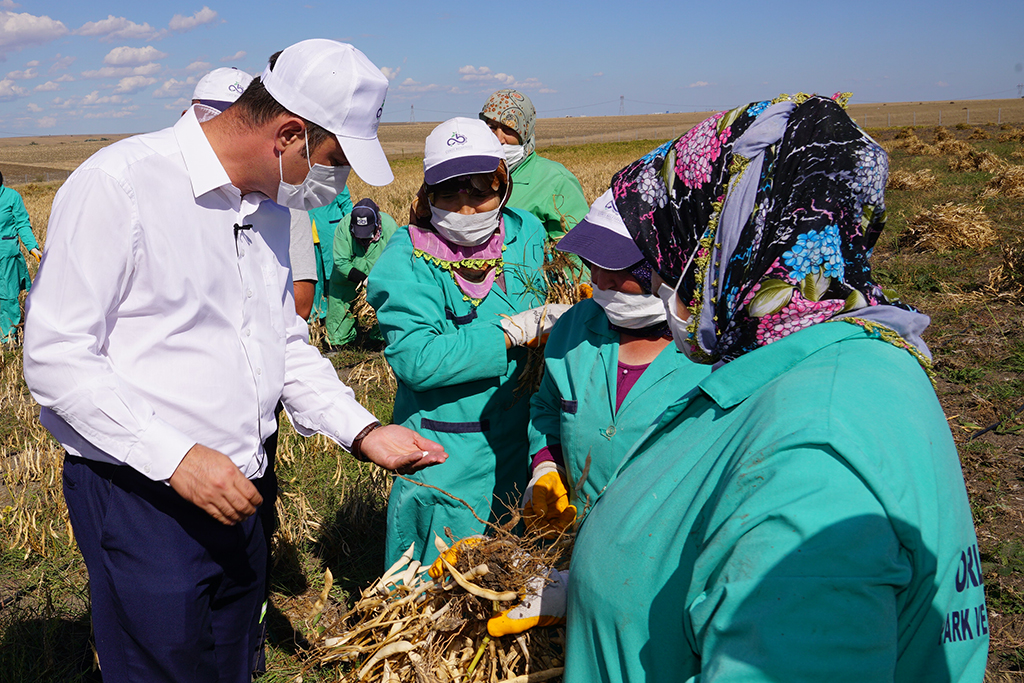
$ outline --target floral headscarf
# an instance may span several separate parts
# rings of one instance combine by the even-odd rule
[[[502,124],[516,131],[520,138],[524,148],[525,156],[529,156],[535,149],[535,135],[536,111],[529,97],[515,89],[503,89],[497,91],[490,96],[479,115],[485,122],[489,120]]]
[[[752,104],[712,116],[675,141],[668,142],[616,174],[612,182],[616,203],[631,235],[657,272],[669,285],[678,285],[678,296],[691,310],[688,341],[694,348],[693,359],[711,363],[730,360],[815,323],[845,317],[874,330],[876,322],[887,328],[888,337],[927,363],[928,351],[919,336],[929,319],[884,293],[873,280],[868,260],[885,222],[884,194],[888,165],[886,152],[851,120],[843,109],[848,93],[828,98],[800,94]]]

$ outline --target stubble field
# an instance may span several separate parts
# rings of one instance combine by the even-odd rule
[[[901,105],[850,107],[890,153],[889,225],[872,259],[877,278],[934,320],[925,337],[934,352],[937,390],[959,448],[978,535],[985,576],[992,642],[987,681],[1024,681],[1024,495],[1021,472],[1024,450],[1024,196],[1024,105],[1017,100],[997,102],[987,110],[971,101],[969,125],[963,109]],[[0,681],[97,681],[90,654],[86,574],[69,532],[60,492],[60,450],[36,422],[38,411],[23,385],[19,348],[8,345],[0,358],[0,536],[6,549],[0,557]],[[330,599],[340,605],[380,573],[387,477],[369,466],[356,464],[322,437],[301,440],[285,422],[281,439],[282,527],[276,539],[271,639],[271,669],[264,681],[344,681],[342,670],[311,668],[303,652],[319,635],[309,608],[323,587],[323,569],[330,568],[336,578]],[[580,178],[589,201],[602,193],[614,171],[702,119],[698,114],[631,117],[605,129],[606,119],[543,120],[537,127],[545,155],[563,163]],[[333,358],[340,375],[352,384],[360,398],[383,419],[389,417],[394,385],[377,352],[355,347]],[[11,162],[38,167],[73,168],[97,142],[62,140],[54,146],[39,138],[35,146],[0,141],[0,172]],[[370,195],[402,224],[422,176],[421,160],[408,154],[393,163],[397,181],[387,188],[371,188],[352,177],[353,200]],[[26,199],[37,235],[45,242],[46,220],[58,182],[16,186]],[[382,126],[384,145],[420,145],[431,124]],[[889,116],[917,117],[918,127],[906,128],[912,119],[887,122]],[[621,139],[597,142],[601,135]],[[936,126],[941,109],[944,127]]]

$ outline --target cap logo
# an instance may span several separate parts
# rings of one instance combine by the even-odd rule
[[[466,144],[466,137],[458,133],[452,133],[451,137],[448,139],[447,144],[448,146],[452,146],[456,144]]]
[[[228,91],[238,93],[239,95],[244,92],[244,88],[241,85],[239,81],[227,87]]]
[[[376,117],[378,120],[382,117],[383,107],[386,100],[386,97],[382,102],[376,113]]]
[[[356,219],[357,225],[363,226],[368,225],[368,221],[367,217],[357,217]]]

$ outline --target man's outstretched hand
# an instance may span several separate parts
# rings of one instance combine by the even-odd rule
[[[218,521],[227,525],[233,525],[252,515],[263,501],[262,497],[254,486],[231,460],[221,452],[196,444],[186,454],[169,479],[169,484],[182,497],[198,506]]]
[[[448,455],[440,444],[434,442],[403,426],[392,424],[372,430],[361,442],[361,451],[369,460],[386,469],[395,471],[401,474],[410,474],[426,467],[442,463],[447,459]]]

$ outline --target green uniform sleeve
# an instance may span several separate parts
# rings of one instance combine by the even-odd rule
[[[725,479],[708,525],[708,535],[693,569],[700,579],[693,584],[684,620],[685,635],[702,661],[700,680],[722,683],[786,682],[893,681],[897,655],[897,601],[900,590],[910,582],[913,571],[881,504],[835,451],[828,447],[805,446],[745,459],[732,476]],[[651,647],[658,647],[658,628],[651,628]]]
[[[508,369],[508,356],[505,347],[505,337],[498,321],[478,318],[467,325],[455,326],[446,316],[443,285],[435,275],[435,270],[425,260],[413,257],[408,231],[404,229],[395,234],[371,272],[367,292],[367,301],[376,309],[379,326],[387,341],[385,356],[399,379],[414,391],[425,391],[458,384],[504,376]],[[446,273],[441,273],[441,277],[451,277]]]
[[[23,244],[28,251],[38,248],[38,243],[32,231],[28,212],[20,195],[12,190],[7,190],[13,195],[12,200],[12,216],[15,222],[15,228]]]
[[[353,240],[350,229],[351,211],[340,220],[334,234],[333,247],[333,278],[344,280],[348,278],[349,272],[353,266]]]
[[[554,203],[559,216],[559,225],[545,226],[549,235],[552,236],[555,231],[563,234],[569,230],[585,217],[589,210],[589,206],[586,200],[579,180],[567,169],[563,169],[564,173],[556,184]]]

